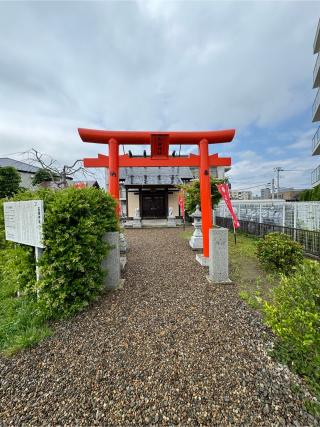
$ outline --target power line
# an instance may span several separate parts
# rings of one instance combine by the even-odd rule
[[[260,186],[255,186],[244,188],[239,188],[241,189],[235,188],[237,189],[231,188],[231,191],[245,191],[257,188],[260,188],[264,186],[265,185],[258,185]]]
[[[30,151],[31,150],[27,150],[23,152],[8,153],[4,154],[0,154],[1,158],[2,157],[13,155],[24,155]]]
[[[309,169],[296,169],[292,170],[282,169],[280,170],[283,171],[288,172],[286,171],[295,172],[303,172],[312,171],[313,169],[311,168]]]

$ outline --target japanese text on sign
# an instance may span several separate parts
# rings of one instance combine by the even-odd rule
[[[42,233],[42,226],[44,217],[43,200],[31,200],[33,201],[9,202],[4,202],[4,209],[5,233],[6,240],[31,246],[42,248],[44,248],[42,241],[43,236]]]

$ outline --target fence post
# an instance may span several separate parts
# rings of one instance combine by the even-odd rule
[[[293,222],[294,230],[294,239],[296,242],[297,238],[296,230],[297,224],[297,202],[295,202],[294,205],[294,224]]]
[[[283,211],[282,216],[283,214],[282,221],[282,226],[285,227],[285,203],[284,201],[283,207]]]
[[[261,225],[262,221],[262,206],[260,202],[259,207],[259,222]]]

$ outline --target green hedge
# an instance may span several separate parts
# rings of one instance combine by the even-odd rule
[[[280,338],[276,348],[277,355],[295,371],[308,378],[311,383],[320,393],[320,263],[313,261],[306,261],[295,274],[287,277],[283,275],[279,286],[273,290],[271,302],[265,302],[264,309],[266,322]]]
[[[266,235],[263,239],[259,240],[257,247],[257,255],[264,268],[286,274],[292,274],[303,261],[303,248],[299,243],[292,240],[288,235],[282,233],[274,232]]]
[[[115,213],[115,200],[108,194],[98,189],[69,189],[55,193],[54,201],[48,204],[45,211],[44,238],[46,249],[41,259],[41,273],[43,277],[40,283],[40,301],[49,315],[61,315],[72,314],[85,306],[101,291],[103,278],[101,263],[107,252],[106,244],[101,240],[106,231],[118,231],[118,223]]]
[[[18,201],[36,199],[44,199],[45,214],[43,230],[44,234],[44,241],[46,248],[40,262],[42,278],[40,282],[36,284],[34,278],[34,271],[33,258],[29,256],[30,248],[18,245],[16,250],[12,244],[4,241],[3,207],[1,205],[0,228],[0,247],[13,251],[3,267],[12,269],[14,277],[10,276],[10,280],[19,283],[20,290],[31,295],[36,293],[36,287],[39,291],[38,305],[48,318],[70,315],[83,308],[101,291],[103,276],[101,269],[101,262],[107,251],[106,244],[101,240],[105,232],[118,230],[118,222],[115,212],[116,201],[108,194],[100,190],[92,188],[78,189],[70,188],[61,191],[43,190],[22,193],[9,200]],[[25,276],[22,275],[20,266],[24,265]]]

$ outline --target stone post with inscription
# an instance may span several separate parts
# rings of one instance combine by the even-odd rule
[[[228,267],[228,229],[220,227],[215,227],[209,230],[209,276],[208,278],[210,282],[217,283],[230,283]]]

